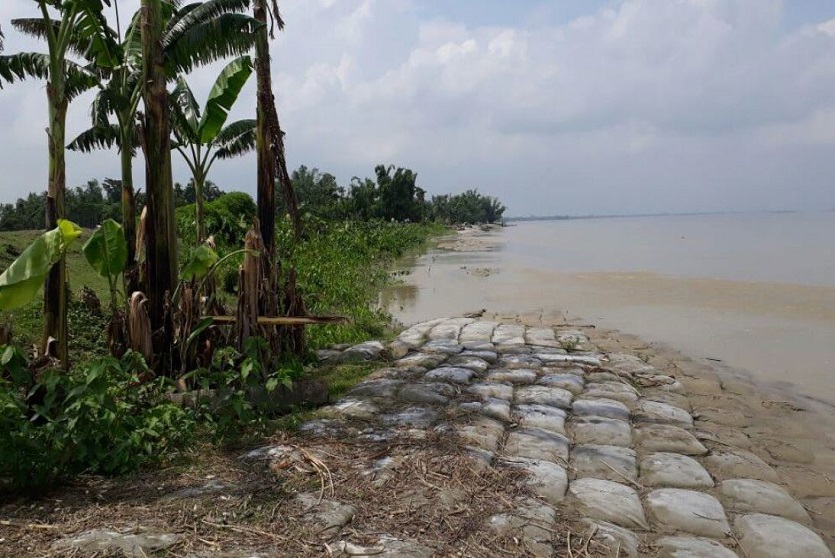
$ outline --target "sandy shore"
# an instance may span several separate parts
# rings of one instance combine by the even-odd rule
[[[506,270],[497,269],[489,254],[503,249],[500,236],[471,228],[445,240],[439,247],[447,251],[445,263],[429,261],[412,273],[424,275],[402,286],[388,307],[407,324],[465,309],[488,309],[483,316],[533,326],[580,326],[601,350],[634,352],[645,355],[649,363],[684,382],[692,400],[698,428],[715,437],[717,443],[746,448],[774,467],[784,485],[802,501],[831,548],[835,550],[835,407],[829,399],[829,384],[812,385],[803,394],[791,386],[792,375],[757,375],[709,358],[710,346],[694,352],[694,346],[674,347],[656,342],[648,343],[635,335],[601,327],[593,315],[585,319],[558,306],[566,299],[553,294],[565,284],[554,284],[554,274],[541,274],[537,279],[541,286],[536,292],[519,292],[517,281],[500,275]],[[795,315],[814,316],[831,322],[835,305],[821,306],[805,293],[828,289],[802,288],[789,301],[776,285],[745,285],[734,282],[689,281],[684,287],[664,278],[636,274],[634,296],[630,303],[639,306],[642,299],[657,297],[667,300],[694,298],[709,299],[718,308],[734,305],[758,312],[780,311],[787,319]],[[778,341],[767,336],[749,339],[754,348],[768,347],[769,343],[804,345],[802,339],[786,339],[782,332]],[[584,281],[605,283],[612,280],[609,274],[587,274]],[[742,360],[749,369],[755,369],[762,359]],[[529,301],[537,296],[543,299],[538,308],[530,308]],[[803,360],[792,353],[794,360],[787,358],[793,369]],[[428,284],[442,286],[418,294],[418,290]]]
[[[519,254],[520,246],[510,246],[508,238],[528,238],[509,229],[491,233],[472,228],[443,240],[438,249],[403,264],[407,275],[402,282],[384,291],[380,301],[406,326],[442,315],[456,315],[483,308],[504,313],[562,312],[564,319],[592,320],[596,325],[634,333],[646,339],[670,344],[689,356],[707,362],[721,361],[729,366],[754,371],[759,380],[778,383],[806,395],[835,402],[835,292],[833,287],[661,275],[649,272],[597,271],[586,272],[566,271],[572,264],[544,260],[540,251],[535,259]],[[597,268],[605,268],[606,261],[587,257]]]

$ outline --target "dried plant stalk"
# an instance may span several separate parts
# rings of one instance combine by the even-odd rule
[[[261,265],[258,257],[263,251],[263,244],[259,231],[257,220],[253,227],[247,234],[245,240],[245,247],[247,251],[239,273],[238,319],[237,323],[238,329],[238,347],[242,352],[246,340],[257,332],[259,287],[261,282]]]
[[[129,328],[129,345],[131,349],[141,354],[150,365],[154,355],[152,329],[150,319],[148,312],[148,298],[141,292],[137,291],[131,295],[128,312],[129,316],[128,322]]]

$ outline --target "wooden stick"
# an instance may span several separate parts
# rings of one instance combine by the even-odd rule
[[[289,316],[273,317],[259,316],[256,321],[260,325],[315,325],[338,324],[346,324],[350,321],[348,318],[339,316]],[[211,316],[214,323],[218,325],[234,325],[237,321],[237,316]]]

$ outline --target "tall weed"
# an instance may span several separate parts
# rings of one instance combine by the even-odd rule
[[[441,225],[422,223],[403,223],[379,221],[352,221],[331,223],[312,219],[306,223],[307,238],[298,246],[294,247],[290,229],[286,223],[281,223],[280,246],[282,253],[291,254],[297,270],[299,285],[302,290],[308,310],[311,314],[333,314],[347,316],[351,321],[349,325],[329,326],[317,326],[306,328],[309,346],[319,348],[335,343],[358,342],[383,335],[391,317],[375,305],[377,295],[388,279],[388,270],[393,260],[418,247],[432,236],[442,233],[444,229]]]

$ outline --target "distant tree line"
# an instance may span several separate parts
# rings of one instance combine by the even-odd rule
[[[111,218],[118,222],[122,221],[122,209],[121,205],[122,185],[120,180],[107,178],[100,183],[97,179],[89,180],[85,185],[66,189],[66,218],[85,228],[94,228],[106,219]],[[43,229],[46,192],[38,193],[31,193],[13,203],[0,204],[0,231]],[[175,183],[173,193],[175,208],[195,203],[195,188],[192,180],[186,185]],[[224,192],[213,182],[207,181],[204,187],[204,198],[208,202],[218,199]],[[145,203],[144,193],[140,192],[136,196],[136,204],[140,209]]]
[[[417,173],[407,168],[379,165],[374,169],[375,179],[354,177],[347,188],[340,186],[333,174],[302,166],[292,173],[291,179],[297,195],[300,209],[305,213],[323,220],[366,220],[380,219],[388,221],[411,222],[435,221],[450,224],[500,223],[506,207],[495,197],[482,195],[474,188],[459,194],[437,195],[427,199],[425,190],[416,185]],[[67,218],[85,228],[94,228],[108,217],[121,222],[121,180],[107,178],[102,181],[90,180],[85,185],[66,189]],[[44,226],[43,210],[46,192],[38,194],[32,193],[14,203],[0,204],[0,231],[40,229]],[[190,180],[185,186],[175,182],[173,193],[178,223],[189,219],[196,199],[194,181]],[[207,208],[207,229],[212,232],[212,220],[228,222],[230,217],[224,205]],[[208,205],[222,197],[225,193],[219,186],[209,180],[203,187],[203,198]],[[239,198],[246,194],[237,194],[233,207],[252,209],[250,205],[242,203]],[[136,207],[141,208],[145,202],[144,192],[136,193]]]
[[[333,174],[302,166],[292,173],[291,179],[302,211],[319,218],[329,220],[362,220],[379,219],[406,222],[434,221],[455,224],[497,223],[501,221],[506,208],[497,198],[483,195],[473,188],[461,194],[437,195],[427,199],[425,190],[416,185],[417,174],[409,169],[392,166],[378,165],[375,169],[375,179],[354,177],[347,188],[340,186]]]

